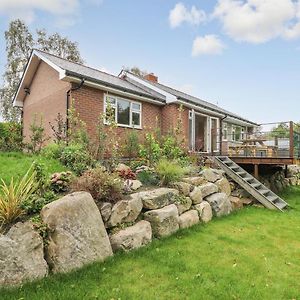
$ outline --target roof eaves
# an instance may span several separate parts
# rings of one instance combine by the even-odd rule
[[[130,93],[136,95],[148,98],[152,100],[154,100],[159,101],[163,103],[163,101],[149,94],[145,93],[140,93],[136,91],[129,89],[124,88],[117,85],[112,84],[107,82],[96,79],[92,77],[85,76],[72,71],[66,70],[66,76],[71,76],[76,77],[80,79],[84,79],[92,82],[100,84],[105,86],[114,88],[118,90]]]
[[[221,110],[215,109],[190,100],[182,98],[178,98],[178,100],[180,100],[184,102],[192,104],[196,106],[204,108],[211,111],[215,112],[219,114],[224,115],[225,118],[227,116],[241,121],[255,125],[255,126],[259,126],[260,125],[254,122],[243,118],[234,114],[229,112],[225,112]]]

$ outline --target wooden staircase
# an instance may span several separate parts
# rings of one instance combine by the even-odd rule
[[[281,211],[289,205],[281,198],[265,186],[250,174],[248,173],[242,168],[226,156],[216,156],[215,160],[219,167],[223,169],[227,175],[244,189],[264,206],[270,209],[277,209]]]

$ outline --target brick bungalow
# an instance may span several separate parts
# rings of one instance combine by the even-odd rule
[[[259,125],[253,122],[221,108],[213,104],[174,89],[158,82],[158,78],[152,73],[142,78],[123,70],[118,77],[84,65],[78,64],[38,50],[33,50],[25,70],[14,99],[14,106],[22,107],[23,117],[23,134],[25,138],[29,136],[29,129],[35,115],[42,115],[46,133],[49,137],[54,136],[49,123],[54,123],[58,113],[66,117],[72,99],[75,110],[86,124],[88,132],[92,137],[95,132],[96,124],[100,114],[105,112],[108,101],[115,112],[115,119],[118,125],[118,132],[121,136],[125,134],[126,130],[136,130],[140,136],[151,127],[159,126],[163,134],[170,132],[175,127],[179,112],[178,107],[183,106],[182,119],[183,131],[187,146],[190,150],[207,153],[219,153],[221,149],[225,151],[231,143],[239,142],[248,133],[254,132]]]

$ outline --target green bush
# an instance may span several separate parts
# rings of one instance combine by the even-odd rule
[[[53,192],[58,193],[62,193],[67,192],[70,188],[70,184],[73,177],[72,173],[68,171],[67,172],[63,172],[57,173],[52,174],[51,178],[50,179],[50,188]]]
[[[151,165],[155,163],[161,157],[162,151],[159,142],[153,133],[146,133],[144,143],[139,145],[139,154],[140,158],[146,161]]]
[[[23,144],[22,139],[23,141],[22,132],[22,128],[21,124],[13,122],[9,122],[5,123],[0,123],[0,151],[21,151],[23,147]]]
[[[41,151],[41,153],[44,157],[54,159],[60,159],[60,158],[62,154],[63,149],[63,145],[55,143],[49,143],[48,145],[44,147]]]
[[[153,172],[149,171],[144,170],[146,171],[142,171],[137,174],[137,179],[141,181],[143,185],[158,185],[159,181],[158,177],[156,176],[158,175]]]
[[[168,136],[166,137],[165,137],[162,143],[162,154],[165,158],[173,160],[173,159],[178,160],[185,157],[186,155],[184,149],[179,145],[178,144],[176,140],[173,136]]]
[[[71,145],[64,147],[64,148],[61,154],[60,161],[68,168],[73,171],[76,175],[80,175],[84,172],[90,168],[92,168],[95,166],[96,162],[89,154],[83,145],[79,144],[71,144]]]
[[[162,185],[167,185],[173,182],[177,181],[181,179],[185,173],[185,168],[182,167],[178,162],[174,161],[170,161],[166,159],[162,159],[157,163],[156,170],[158,176]]]
[[[122,195],[123,181],[119,178],[118,174],[108,172],[100,167],[96,167],[98,168],[88,170],[83,173],[80,177],[74,179],[71,187],[73,191],[85,191],[89,192],[92,196],[96,203],[103,201],[114,203],[121,199]]]

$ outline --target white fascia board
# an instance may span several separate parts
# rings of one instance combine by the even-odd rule
[[[59,78],[60,80],[64,78],[65,76],[65,70],[61,68],[55,64],[45,57],[42,53],[38,52],[35,49],[33,52],[33,55],[36,55],[38,57],[54,69],[59,73]]]
[[[258,127],[258,125],[253,124],[249,122],[244,121],[228,116],[224,121],[224,122],[236,125],[244,126],[253,127]]]
[[[85,80],[84,83],[85,86],[89,86],[98,89],[113,93],[114,94],[129,98],[156,104],[157,105],[165,105],[162,102],[142,96],[138,95],[128,92],[116,89],[115,88],[104,85],[87,80]],[[64,81],[81,83],[81,79],[78,78],[73,76],[65,76],[63,79]]]
[[[166,97],[166,101],[167,105],[169,103],[175,102],[177,101],[177,97],[159,88],[136,76],[126,72],[127,71],[122,71],[121,76],[124,75],[144,86],[152,90],[161,94]]]
[[[177,100],[177,103],[184,105],[186,107],[193,109],[197,112],[202,112],[210,116],[223,118],[225,115],[202,107],[195,105],[192,104],[181,100]]]

